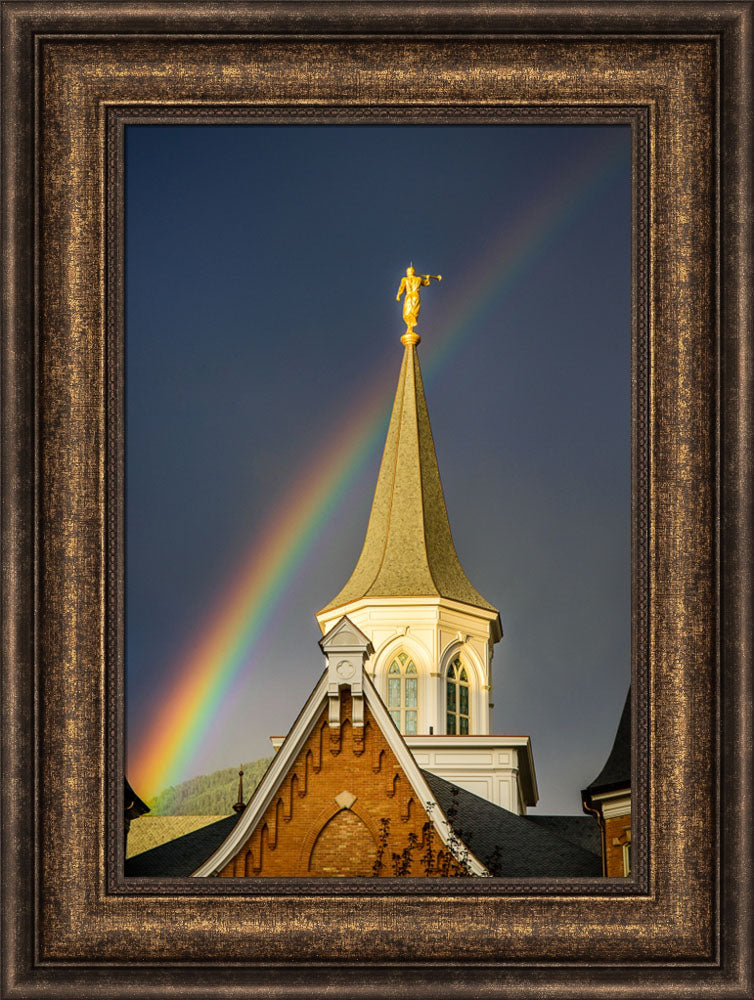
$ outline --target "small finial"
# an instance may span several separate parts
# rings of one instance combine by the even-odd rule
[[[233,805],[233,809],[236,813],[240,813],[245,809],[243,798],[243,777],[244,773],[241,765],[239,769],[238,798],[237,802]]]
[[[429,286],[431,278],[439,281],[443,280],[441,275],[415,274],[413,266],[411,263],[406,271],[406,275],[401,280],[396,297],[397,302],[400,298],[401,294],[405,293],[402,316],[406,325],[406,331],[401,338],[401,342],[406,346],[419,344],[421,337],[415,333],[414,328],[417,324],[420,307],[420,295],[419,290],[421,286]]]

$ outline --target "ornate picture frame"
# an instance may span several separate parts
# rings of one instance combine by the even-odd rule
[[[671,996],[692,985],[699,995],[751,996],[751,678],[751,4],[533,5],[343,3],[75,5],[43,2],[3,4],[4,165],[3,506],[3,991],[9,996],[186,994],[253,996],[341,991],[352,996],[587,995],[619,985],[626,995]],[[115,406],[122,319],[120,140],[127,120],[218,120],[218,115],[237,120],[627,120],[634,130],[635,330],[634,414],[634,483],[635,874],[630,879],[547,885],[494,879],[416,888],[413,880],[360,887],[352,883],[234,885],[125,881],[122,874],[122,698],[119,685],[123,565],[119,537],[122,431]]]

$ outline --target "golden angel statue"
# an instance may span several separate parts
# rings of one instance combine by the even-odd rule
[[[396,297],[397,302],[405,291],[402,314],[406,327],[406,332],[401,339],[405,342],[418,343],[421,338],[413,331],[417,323],[420,307],[420,294],[419,290],[421,286],[429,286],[431,278],[442,281],[442,275],[423,275],[415,274],[413,266],[409,266],[406,271],[406,275],[401,280]]]

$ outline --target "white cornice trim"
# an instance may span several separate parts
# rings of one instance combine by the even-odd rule
[[[631,812],[631,798],[630,789],[623,788],[612,792],[599,794],[592,797],[592,804],[598,807],[601,811],[604,818],[613,818],[626,815],[630,816]]]
[[[431,607],[444,608],[492,623],[499,619],[499,612],[482,608],[440,596],[433,596],[429,595],[422,597],[403,596],[385,597],[363,597],[338,607],[319,612],[314,616],[323,632],[328,627],[326,623],[339,620],[342,616],[347,616],[356,611],[370,607]]]
[[[521,799],[527,807],[537,806],[539,796],[530,736],[526,735],[505,735],[487,734],[473,735],[417,734],[403,737],[409,749],[413,752],[421,751],[468,750],[501,750],[510,749],[516,752],[519,765],[519,780],[522,790]]]
[[[428,734],[416,734],[403,737],[409,747],[420,746],[418,745],[444,749],[448,746],[452,747],[480,749],[488,746],[492,748],[503,748],[507,747],[524,748],[530,746],[530,737],[526,735],[515,735],[511,736],[494,734],[464,735]]]

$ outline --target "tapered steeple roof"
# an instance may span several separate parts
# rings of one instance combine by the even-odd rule
[[[415,342],[420,338],[415,336],[403,338],[405,349],[363,549],[352,575],[341,591],[320,613],[371,597],[442,597],[498,614],[497,610],[479,594],[469,581],[459,561],[452,538],[429,419]]]
[[[630,787],[631,783],[631,690],[630,685],[627,695],[611,752],[602,770],[582,794],[590,797],[594,795],[618,788]]]

